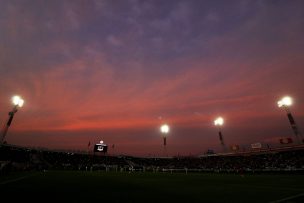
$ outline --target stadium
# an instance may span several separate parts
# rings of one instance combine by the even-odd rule
[[[204,155],[197,157],[157,157],[149,158],[125,156],[117,156],[61,152],[56,151],[32,149],[10,145],[1,145],[0,150],[1,169],[0,184],[2,197],[15,201],[41,201],[41,197],[46,197],[48,202],[62,201],[81,202],[99,201],[118,202],[233,202],[302,202],[304,198],[303,188],[304,184],[304,145],[251,152]]]
[[[170,157],[167,153],[167,135],[171,128],[166,124],[161,125],[160,131],[163,135],[163,150],[167,156],[143,157],[108,154],[108,145],[102,141],[94,145],[91,151],[89,142],[87,152],[76,151],[72,152],[51,150],[40,148],[33,148],[8,144],[5,139],[9,128],[18,109],[22,107],[24,102],[22,98],[16,96],[12,99],[14,106],[13,111],[10,111],[8,120],[1,132],[0,159],[0,188],[4,198],[16,201],[38,202],[42,197],[47,196],[47,202],[63,201],[82,202],[97,201],[122,202],[236,202],[302,202],[304,198],[303,188],[304,184],[304,146],[299,139],[297,144],[290,138],[280,139],[281,147],[273,147],[259,143],[251,144],[251,149],[241,150],[238,145],[234,145],[228,150],[223,138],[221,128],[219,128],[219,140],[223,150],[220,154],[208,149],[206,153],[196,156],[178,156]],[[296,138],[302,137],[289,110],[288,117]],[[217,118],[214,122],[215,126],[222,126],[224,122],[223,118]],[[278,105],[286,108],[292,103],[289,101]],[[19,191],[17,196],[15,191]]]
[[[0,193],[2,202],[109,202],[210,203],[237,202],[287,203],[304,202],[304,87],[303,83],[304,67],[304,0],[296,0],[114,0],[0,0]]]

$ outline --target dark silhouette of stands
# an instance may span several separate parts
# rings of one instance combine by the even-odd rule
[[[246,154],[217,155],[198,157],[183,157],[161,158],[144,158],[125,156],[98,156],[90,154],[86,154],[65,152],[59,152],[47,150],[40,150],[22,147],[7,145],[0,145],[0,171],[2,176],[12,171],[62,170],[69,170],[92,171],[100,170],[111,171],[148,171],[155,172],[159,171],[176,172],[180,171],[193,172],[225,172],[232,173],[249,172],[251,173],[264,172],[304,173],[304,149],[290,149],[283,151],[271,151],[262,153]]]

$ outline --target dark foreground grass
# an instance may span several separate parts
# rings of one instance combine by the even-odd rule
[[[186,202],[271,202],[294,196],[296,197],[282,202],[304,202],[304,175],[248,175],[242,176],[238,175],[216,174],[195,174],[143,173],[137,172],[133,173],[119,172],[88,172],[66,171],[46,171],[48,172],[31,173],[14,175],[0,179],[0,191],[2,200],[6,199],[12,202],[108,202]]]

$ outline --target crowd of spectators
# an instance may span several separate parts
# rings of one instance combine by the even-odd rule
[[[228,155],[214,156],[207,156],[199,158],[197,157],[177,157],[168,159],[158,158],[151,159],[141,158],[132,158],[134,165],[138,167],[154,168],[167,169],[187,169],[191,170],[196,169],[196,171],[216,171],[218,172],[223,171],[227,172],[232,171],[232,172],[237,171],[294,171],[304,171],[304,150],[290,150],[292,151],[275,152],[271,152],[260,154],[236,155]]]
[[[176,157],[154,158],[143,158],[127,156],[109,156],[105,154],[86,154],[33,149],[8,145],[0,145],[0,169],[1,175],[5,174],[11,171],[40,170],[74,170],[91,171],[100,170],[131,171],[177,171],[184,170],[191,171],[224,172],[268,172],[266,171],[304,172],[304,148],[300,149],[290,149],[287,151],[275,151],[251,154],[230,154],[214,155],[198,157]]]

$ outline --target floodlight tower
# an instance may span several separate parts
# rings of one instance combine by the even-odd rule
[[[225,148],[225,146],[222,133],[221,131],[221,127],[224,123],[224,119],[222,117],[218,117],[214,122],[214,125],[217,126],[218,126],[219,132],[219,139],[221,144],[223,148],[224,150]]]
[[[301,143],[300,139],[301,135],[300,131],[299,131],[295,121],[290,111],[289,106],[293,105],[292,104],[292,98],[287,96],[281,99],[281,100],[277,102],[279,108],[281,108],[285,109],[286,112],[292,129],[295,135],[298,142]]]
[[[166,147],[167,143],[166,142],[167,134],[169,133],[170,129],[168,125],[167,124],[163,124],[160,128],[160,130],[163,135],[163,140],[164,150],[166,154]]]
[[[5,137],[7,133],[8,129],[12,122],[13,118],[15,114],[18,110],[18,108],[23,106],[24,102],[24,100],[19,96],[16,96],[12,97],[12,102],[14,105],[13,110],[8,113],[9,117],[7,122],[3,129],[2,128],[1,137],[0,144],[3,144],[5,140]]]

